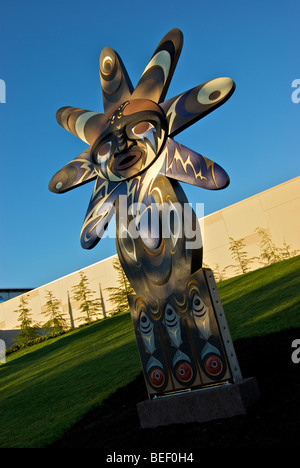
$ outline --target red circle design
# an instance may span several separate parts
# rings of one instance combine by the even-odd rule
[[[215,376],[216,375],[220,374],[223,368],[223,365],[219,357],[215,355],[211,355],[207,357],[205,361],[205,367],[208,373]]]
[[[190,381],[193,375],[193,371],[191,365],[185,362],[181,362],[177,367],[176,370],[176,375],[178,379],[184,382],[186,382]]]
[[[151,384],[156,387],[160,387],[164,384],[165,380],[165,377],[163,372],[162,369],[158,368],[155,368],[150,371],[149,376]]]

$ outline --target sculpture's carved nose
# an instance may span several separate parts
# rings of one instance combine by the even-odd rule
[[[117,152],[122,152],[128,147],[127,142],[125,134],[124,128],[120,128],[116,130],[115,134],[116,138],[116,142]]]

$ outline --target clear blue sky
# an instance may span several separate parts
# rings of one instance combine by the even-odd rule
[[[99,53],[108,44],[120,54],[135,86],[158,43],[168,30],[178,26],[184,34],[184,47],[166,98],[171,97],[206,81],[221,76],[230,76],[238,86],[231,99],[220,108],[179,135],[174,139],[220,164],[230,175],[231,183],[227,189],[215,193],[184,185],[190,203],[203,202],[206,215],[299,175],[299,139],[300,105],[292,102],[292,81],[300,78],[300,36],[299,32],[300,4],[297,0],[276,1],[272,0],[235,0],[207,2],[183,0],[152,2],[129,1],[57,0],[46,2],[31,0],[2,0],[0,18],[0,78],[6,82],[6,103],[0,103],[0,220],[0,246],[1,252],[0,287],[37,287],[110,256],[115,253],[114,239],[104,239],[91,251],[83,250],[78,239],[94,183],[58,196],[48,191],[48,183],[54,173],[87,147],[84,143],[64,130],[56,122],[55,115],[57,108],[67,105],[103,112],[102,99],[98,68]]]

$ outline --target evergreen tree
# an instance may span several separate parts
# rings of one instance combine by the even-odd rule
[[[269,265],[273,263],[275,263],[281,260],[281,255],[280,250],[273,242],[268,234],[266,229],[260,227],[255,229],[255,232],[257,232],[261,238],[260,245],[262,252],[259,258],[261,259],[262,263],[264,263],[264,265]]]
[[[235,240],[231,237],[229,237],[230,241],[230,245],[229,249],[231,252],[232,258],[235,260],[236,264],[234,265],[229,265],[230,267],[234,267],[236,271],[237,274],[243,273],[243,274],[250,270],[249,265],[255,260],[255,256],[249,259],[248,257],[248,253],[244,250],[243,250],[245,246],[244,238],[239,239]]]
[[[113,262],[113,268],[117,271],[118,275],[118,283],[119,283],[117,287],[110,287],[105,289],[109,292],[109,301],[113,304],[114,308],[114,313],[123,313],[129,310],[128,298],[126,297],[131,294],[134,294],[134,290],[126,276],[122,267],[119,260],[115,259]]]
[[[20,330],[16,338],[17,344],[26,346],[38,336],[39,327],[37,323],[34,324],[31,315],[31,310],[28,306],[28,302],[24,296],[20,296],[20,302],[18,308],[13,311],[19,314],[18,320],[20,323]]]
[[[58,333],[62,332],[68,328],[66,320],[63,316],[64,314],[60,312],[61,303],[58,299],[54,297],[53,293],[51,291],[47,291],[46,297],[47,301],[45,305],[45,311],[41,313],[44,314],[49,319],[43,325],[44,329],[48,330],[48,334],[53,336]]]
[[[72,296],[74,300],[80,302],[80,306],[79,307],[82,313],[86,315],[85,320],[86,323],[91,323],[93,318],[99,313],[100,309],[100,300],[92,298],[96,291],[92,291],[88,286],[88,280],[86,276],[81,272],[79,272],[81,280],[78,285],[72,287],[73,292],[73,296]]]
[[[281,248],[280,249],[280,254],[282,259],[287,259],[295,256],[299,254],[299,249],[291,250],[291,246],[284,241],[283,243],[283,247]]]
[[[210,268],[210,266],[203,262],[202,264],[202,268],[208,268],[212,270],[216,283],[222,281],[226,279],[226,268],[229,268],[227,267],[226,267],[222,269],[219,264],[215,264],[213,268]]]
[[[219,264],[215,264],[214,268],[212,269],[215,277],[215,281],[218,282],[222,281],[226,279],[226,272],[224,268],[222,269]]]
[[[255,232],[257,232],[261,238],[260,245],[262,252],[260,256],[261,262],[265,265],[269,265],[276,262],[296,256],[299,252],[299,250],[291,250],[291,246],[286,243],[286,241],[283,242],[283,247],[277,247],[272,240],[266,229],[260,227],[255,229]]]

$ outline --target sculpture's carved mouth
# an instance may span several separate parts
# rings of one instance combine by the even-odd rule
[[[142,154],[143,153],[139,150],[132,150],[128,152],[123,154],[119,154],[115,156],[115,162],[114,166],[116,170],[120,171],[128,168],[132,166],[141,158]]]

